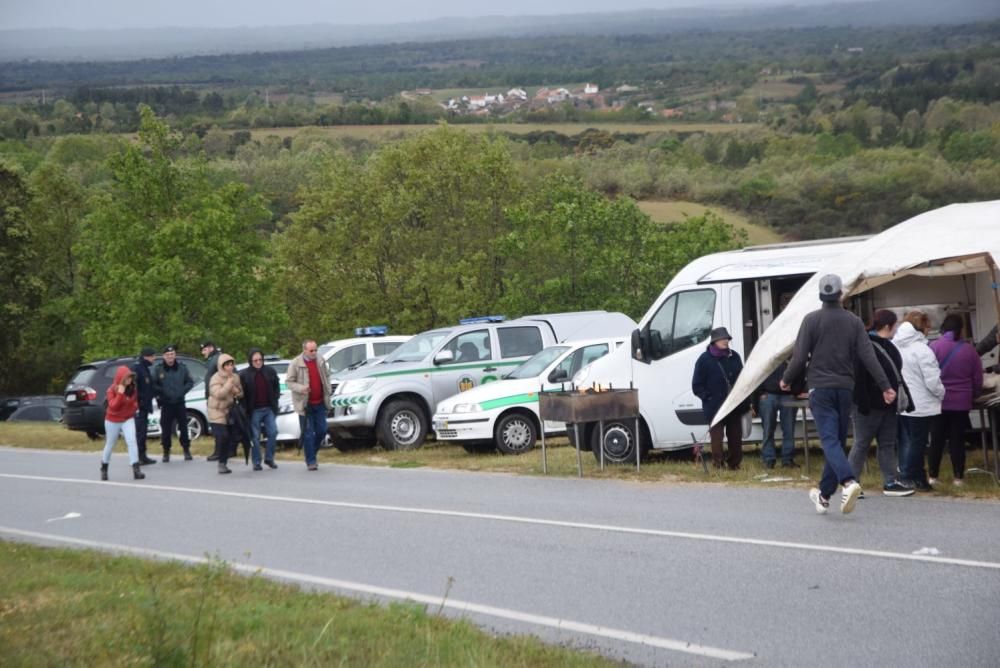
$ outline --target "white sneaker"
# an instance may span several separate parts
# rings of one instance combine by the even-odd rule
[[[859,497],[862,490],[860,484],[855,481],[852,481],[843,487],[841,505],[842,514],[848,514],[852,512]]]
[[[964,480],[960,478],[957,478],[953,480],[953,486],[957,486],[960,487],[964,485]]]
[[[829,500],[823,499],[818,488],[812,488],[809,492],[809,498],[814,503],[817,514],[825,514],[828,512],[829,504]]]
[[[932,485],[936,485],[940,483],[939,482],[938,478],[930,477],[928,479],[928,484]]]

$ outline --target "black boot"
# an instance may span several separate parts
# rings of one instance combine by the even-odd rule
[[[170,454],[168,450],[165,450],[163,454],[162,462],[165,463],[169,463],[170,459]]]
[[[193,460],[193,457],[190,451],[190,448],[184,448],[184,460],[187,461]]]
[[[101,463],[101,481],[108,481],[108,463]]]
[[[218,466],[218,474],[228,474],[232,472],[227,466],[225,462],[219,461]]]
[[[136,463],[132,464],[133,473],[134,479],[140,480],[146,477],[142,472],[140,467],[140,463]]]

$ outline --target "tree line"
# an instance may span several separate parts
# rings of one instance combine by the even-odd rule
[[[10,151],[0,158],[0,289],[1,293],[0,393],[59,390],[81,359],[135,353],[142,345],[173,343],[190,352],[206,335],[236,352],[254,345],[289,354],[303,337],[332,338],[348,336],[357,324],[386,323],[396,332],[416,332],[475,314],[503,312],[512,317],[530,312],[608,308],[639,316],[674,272],[696,256],[745,244],[745,237],[710,213],[669,227],[655,224],[628,198],[607,198],[570,174],[526,175],[505,138],[443,128],[357,153],[317,141],[296,153],[298,165],[290,164],[291,147],[275,146],[270,163],[262,153],[254,177],[189,150],[189,138],[173,131],[147,107],[141,107],[138,140],[92,145],[63,138],[39,159],[16,161]],[[294,181],[268,185],[292,193],[289,211],[278,218],[266,184],[255,180],[267,174]],[[284,159],[289,170],[275,175],[273,161]]]

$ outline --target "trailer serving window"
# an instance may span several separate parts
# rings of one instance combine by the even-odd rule
[[[714,320],[716,293],[714,289],[703,289],[677,293],[666,299],[649,323],[649,354],[652,359],[659,359],[703,342],[709,337]]]

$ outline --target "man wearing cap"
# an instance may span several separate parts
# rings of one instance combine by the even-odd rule
[[[781,390],[788,391],[792,382],[801,375],[808,361],[809,404],[825,456],[825,462],[819,488],[810,490],[809,496],[819,514],[826,514],[829,502],[840,484],[843,488],[840,507],[844,514],[852,512],[862,491],[846,457],[846,443],[852,408],[855,370],[859,361],[875,381],[887,406],[892,403],[896,396],[870,342],[861,319],[841,306],[842,282],[839,276],[831,274],[820,278],[818,293],[823,307],[806,315],[800,327],[791,360],[780,383]]]
[[[152,405],[154,396],[151,369],[155,360],[155,350],[149,346],[142,348],[138,358],[131,368],[136,377],[135,382],[137,390],[138,408],[135,416],[136,438],[138,454],[138,464],[143,465],[150,465],[157,462],[147,456],[148,415],[154,410]]]
[[[187,420],[185,402],[185,395],[195,384],[185,364],[176,360],[176,346],[169,345],[164,348],[163,359],[153,367],[152,376],[153,391],[161,410],[161,442],[163,449],[163,463],[169,463],[172,435],[176,423],[180,425],[179,434],[185,460],[193,459],[190,450],[190,441],[187,428]]]
[[[710,343],[696,363],[692,380],[692,392],[701,399],[704,417],[710,424],[739,376],[743,366],[739,354],[730,349],[731,336],[724,326],[712,330]],[[723,468],[723,434],[728,442],[728,459],[726,463],[730,470],[739,470],[742,459],[742,416],[749,408],[744,404],[734,410],[710,430],[712,457],[715,468]]]

